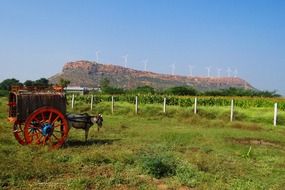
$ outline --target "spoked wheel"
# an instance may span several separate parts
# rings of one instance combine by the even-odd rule
[[[13,133],[16,139],[21,145],[25,145],[26,143],[24,135],[24,123],[23,123],[18,120],[17,119],[14,123],[13,128]]]
[[[58,148],[62,146],[66,139],[69,131],[68,123],[65,117],[61,112],[56,109],[52,107],[41,107],[33,112],[27,119],[25,124],[24,133],[25,139],[27,144],[40,144],[47,145],[53,148]]]

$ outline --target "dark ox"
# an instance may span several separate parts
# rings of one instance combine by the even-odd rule
[[[66,115],[68,120],[69,126],[70,129],[72,127],[77,129],[81,129],[85,130],[85,141],[87,141],[89,131],[90,127],[92,127],[96,122],[97,126],[97,130],[99,131],[103,124],[103,116],[100,114],[99,114],[96,116],[90,116],[89,114],[85,113],[81,114],[68,114]]]

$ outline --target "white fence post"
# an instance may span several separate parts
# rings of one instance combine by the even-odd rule
[[[114,111],[114,96],[112,96],[112,100],[111,109],[112,115]]]
[[[90,104],[91,108],[90,106],[92,112],[93,107],[93,94],[91,97],[91,106]]]
[[[273,123],[275,127],[277,124],[277,118],[278,110],[277,103],[275,103],[274,106],[274,120]]]
[[[135,112],[137,115],[138,111],[138,97],[136,95],[135,100]]]
[[[164,98],[163,111],[163,113],[166,113],[166,98]]]
[[[231,123],[233,120],[233,116],[234,112],[233,114],[234,110],[234,101],[232,98],[231,103],[231,108],[230,119]]]
[[[195,97],[194,104],[194,114],[197,114],[197,97]]]
[[[71,106],[73,110],[74,107],[74,93],[72,96],[72,101]]]

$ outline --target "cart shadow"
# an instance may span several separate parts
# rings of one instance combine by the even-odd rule
[[[112,145],[114,142],[122,140],[120,139],[89,139],[86,143],[85,141],[77,140],[75,140],[71,139],[66,142],[65,143],[63,147],[65,148],[68,147],[72,147],[85,146],[98,145],[96,146],[108,145]]]

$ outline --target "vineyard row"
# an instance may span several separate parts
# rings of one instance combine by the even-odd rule
[[[201,106],[230,106],[232,98],[234,101],[234,106],[242,108],[249,108],[253,107],[260,108],[265,107],[263,108],[273,107],[274,103],[278,103],[278,109],[285,111],[285,99],[281,98],[272,98],[238,97],[208,97],[202,96],[197,98],[197,104]],[[166,98],[166,105],[172,105],[184,107],[188,107],[193,106],[195,101],[195,97],[189,96],[171,96],[149,95],[121,95],[119,96],[113,96],[115,102],[122,102],[135,103],[136,99],[136,96],[138,97],[139,104],[160,104],[164,102],[164,98]],[[104,101],[111,102],[112,100],[112,95],[75,95],[75,101],[81,101],[86,103],[90,103],[91,96],[93,98],[93,103],[99,103]],[[73,95],[68,95],[67,98],[68,101],[71,101]]]

